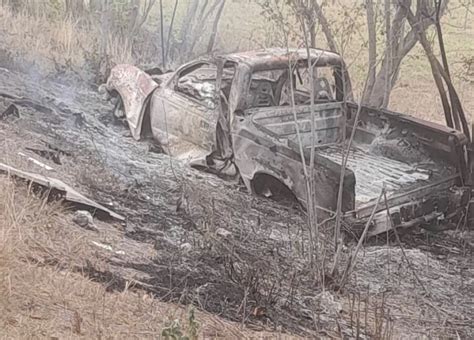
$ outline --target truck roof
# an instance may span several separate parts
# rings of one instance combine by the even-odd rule
[[[220,58],[233,62],[240,63],[244,63],[248,65],[254,70],[267,70],[288,67],[289,62],[302,61],[306,61],[308,54],[306,49],[298,49],[292,48],[288,49],[284,48],[268,48],[270,49],[265,49],[242,52],[235,53],[218,56]],[[314,66],[342,65],[343,61],[340,55],[334,52],[320,49],[309,48],[311,59],[317,62]]]

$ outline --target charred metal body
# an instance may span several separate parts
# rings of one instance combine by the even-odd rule
[[[350,80],[343,61],[339,55],[327,51],[311,49],[309,59],[306,50],[272,49],[226,55],[188,63],[174,72],[152,77],[131,65],[120,65],[113,69],[107,84],[108,92],[117,92],[123,101],[125,114],[134,138],[138,140],[146,133],[150,133],[171,156],[190,159],[192,165],[228,175],[238,174],[250,192],[276,197],[289,192],[304,206],[308,205],[303,161],[309,166],[311,149],[314,148],[315,204],[322,217],[336,212],[337,195],[342,168],[342,160],[352,128],[356,129],[349,153],[343,184],[342,210],[347,223],[354,226],[361,225],[367,220],[382,189],[387,191],[390,216],[383,205],[378,207],[369,234],[374,235],[390,229],[392,222],[402,227],[435,223],[456,217],[469,201],[469,190],[464,185],[468,172],[465,156],[468,141],[461,132],[394,112],[362,107],[356,125],[354,121],[358,107],[351,102],[352,95]]]

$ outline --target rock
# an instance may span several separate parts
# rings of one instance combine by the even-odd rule
[[[125,225],[125,230],[126,234],[132,234],[136,232],[137,230],[137,229],[134,224],[130,223],[127,222]]]
[[[76,211],[73,217],[73,222],[80,226],[80,227],[92,229],[96,229],[94,225],[93,218],[91,214],[87,211],[83,210],[79,210],[77,211]]]
[[[158,237],[155,239],[154,248],[157,250],[165,250],[176,249],[177,245],[174,242],[168,238],[164,237]]]
[[[186,253],[187,253],[192,250],[193,247],[192,246],[190,243],[184,243],[180,245],[181,250]]]
[[[158,144],[154,143],[151,143],[148,148],[148,152],[160,154],[164,154],[165,152],[162,146]]]
[[[139,194],[140,199],[142,199],[144,201],[148,201],[152,198],[146,194],[142,193]]]
[[[223,228],[219,228],[216,230],[216,234],[223,237],[227,237],[232,234],[231,233],[231,232]]]
[[[335,314],[339,314],[343,310],[342,305],[340,302],[336,301],[335,297],[328,291],[324,291],[317,295],[316,297],[319,302],[320,307],[327,313]]]

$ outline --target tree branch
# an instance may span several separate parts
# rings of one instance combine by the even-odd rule
[[[321,6],[317,3],[317,0],[313,0],[313,4],[315,12],[321,26],[323,32],[326,38],[326,40],[328,44],[329,50],[336,52],[337,51],[337,47],[333,33],[331,29],[328,21],[323,11]]]
[[[453,127],[453,120],[452,115],[451,108],[448,101],[443,83],[440,74],[441,70],[438,66],[439,63],[434,55],[430,45],[427,39],[424,31],[420,28],[420,24],[411,10],[411,8],[407,7],[406,3],[404,2],[401,4],[407,8],[407,19],[412,29],[416,33],[417,37],[424,49],[430,64],[434,80],[439,92],[443,107],[445,115],[446,122],[449,127]],[[417,8],[417,13],[419,10]]]

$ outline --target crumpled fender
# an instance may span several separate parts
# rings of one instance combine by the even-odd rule
[[[112,69],[106,84],[106,87],[109,92],[116,90],[119,94],[123,103],[125,113],[131,133],[134,139],[140,140],[144,114],[151,94],[159,85],[146,73],[133,65],[125,64],[119,64]]]

